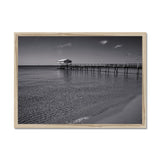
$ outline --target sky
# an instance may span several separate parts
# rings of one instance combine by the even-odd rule
[[[33,37],[25,36],[18,38],[18,64],[21,65],[56,65],[58,60],[66,58],[72,60],[72,63],[80,64],[84,63],[86,64],[119,63],[132,63],[141,62],[142,58],[142,37],[136,36],[129,37],[127,36],[104,36],[76,37],[61,37],[63,36],[55,37],[43,37],[35,36]]]

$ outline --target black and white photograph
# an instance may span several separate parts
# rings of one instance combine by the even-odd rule
[[[1,97],[1,112],[0,121],[1,125],[0,154],[0,160],[83,160],[156,160],[160,159],[159,149],[160,139],[160,115],[160,97],[160,76],[159,72],[160,64],[159,42],[160,36],[160,24],[158,20],[160,13],[160,6],[158,0],[152,1],[104,0],[97,1],[89,0],[83,0],[79,1],[71,0],[50,0],[42,1],[34,0],[25,1],[16,0],[12,1],[1,1],[1,6],[0,12],[1,18],[1,34],[0,39],[1,43]]]
[[[102,34],[95,33],[89,34],[49,34],[17,34],[15,36],[16,40],[15,45],[15,69],[17,74],[16,79],[17,88],[16,92],[17,96],[17,102],[15,108],[15,118],[17,126],[34,125],[49,125],[54,128],[57,125],[73,126],[82,127],[106,126],[122,125],[122,127],[128,126],[132,127],[132,125],[139,127],[144,126],[145,122],[145,107],[143,103],[144,98],[143,83],[143,68],[145,61],[143,61],[144,54],[144,33],[135,34],[115,34],[111,35],[106,33]]]

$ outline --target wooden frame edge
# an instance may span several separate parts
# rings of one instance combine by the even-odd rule
[[[18,36],[145,36],[146,34],[146,32],[15,32],[15,35]]]
[[[146,127],[142,124],[18,124],[14,127],[17,129],[31,129],[29,128],[34,129],[95,129],[93,128],[98,129],[96,128],[101,129],[106,129],[104,128],[113,129],[128,129],[126,128],[130,129],[134,129],[138,128],[141,129],[145,129]]]
[[[143,67],[142,78],[142,123],[146,129],[147,127],[147,33],[146,33],[142,35],[143,39],[142,40],[142,63]]]
[[[14,33],[14,127],[17,128],[18,128],[18,34],[16,33]]]

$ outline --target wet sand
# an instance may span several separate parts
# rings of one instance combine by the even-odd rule
[[[126,104],[121,104],[122,110],[120,110],[117,114],[114,110],[114,114],[106,117],[106,115],[109,114],[107,113],[112,111],[107,111],[100,116],[99,117],[99,121],[98,119],[95,123],[101,124],[105,123],[112,124],[125,124],[127,122],[131,124],[141,124],[142,122],[142,95],[139,95],[137,96],[128,103]],[[114,108],[113,106],[112,110]]]

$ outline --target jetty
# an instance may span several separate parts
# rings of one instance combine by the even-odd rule
[[[71,60],[67,59],[63,59],[58,61],[59,63],[60,64],[56,67],[59,69],[68,70],[87,71],[92,71],[105,72],[109,73],[110,72],[114,72],[114,74],[118,74],[119,71],[123,72],[125,74],[129,74],[129,70],[135,70],[137,75],[141,72],[140,71],[142,72],[142,63],[134,63],[118,64],[73,64]]]

